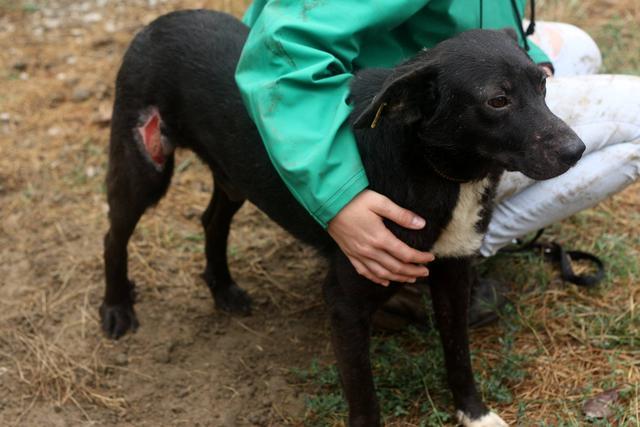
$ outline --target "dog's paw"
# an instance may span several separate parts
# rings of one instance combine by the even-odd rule
[[[464,427],[508,427],[508,424],[503,420],[496,414],[494,412],[490,412],[481,417],[476,419],[472,419],[465,414],[461,411],[457,411],[456,416],[458,423]]]
[[[125,303],[114,305],[108,305],[104,303],[100,306],[100,311],[101,325],[104,332],[108,338],[117,340],[121,337],[128,331],[135,332],[139,325],[132,303]]]
[[[228,286],[224,287],[217,287],[212,290],[213,295],[217,309],[234,314],[245,315],[251,315],[251,305],[252,301],[247,292],[242,289],[234,283],[232,283]]]

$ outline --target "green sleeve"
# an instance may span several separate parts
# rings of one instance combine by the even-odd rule
[[[528,52],[529,57],[537,64],[546,63],[552,63],[552,62],[545,52],[529,39],[527,39],[530,48]]]
[[[551,61],[547,55],[533,42],[528,38],[527,40],[529,47],[528,55],[536,64],[545,63],[551,63]],[[527,4],[527,0],[519,0],[517,4],[519,12],[521,17],[525,17],[528,10]],[[514,25],[521,26],[524,24],[516,19]],[[522,44],[521,36],[517,30],[516,30],[521,43]]]
[[[326,227],[328,222],[350,201],[368,185],[353,135],[347,122],[351,109],[347,102],[353,62],[369,32],[391,31],[427,4],[428,0],[333,0],[311,1],[289,0],[268,0],[254,23],[237,68],[236,79],[248,110],[262,137],[272,162],[283,180],[296,198],[322,226]]]

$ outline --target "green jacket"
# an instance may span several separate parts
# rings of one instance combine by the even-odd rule
[[[326,227],[329,221],[368,184],[354,138],[347,121],[351,108],[347,103],[350,79],[355,71],[368,67],[390,67],[410,57],[424,47],[430,47],[455,34],[471,28],[495,29],[521,26],[509,0],[256,0],[245,15],[245,23],[252,27],[237,68],[236,79],[249,113],[258,128],[274,166],[294,196],[322,226]],[[531,43],[530,55],[535,62],[549,62],[548,57]],[[519,14],[523,16],[526,0],[518,0]]]

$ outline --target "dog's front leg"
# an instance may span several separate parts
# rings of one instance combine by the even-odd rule
[[[380,415],[370,363],[370,334],[372,313],[394,294],[394,290],[377,285],[358,275],[344,255],[340,254],[332,265],[323,287],[324,295],[330,315],[333,348],[336,356],[342,386],[349,408],[349,427],[376,427],[380,425]]]
[[[431,291],[435,317],[442,341],[449,384],[453,395],[458,421],[465,427],[503,427],[508,426],[499,416],[488,410],[477,391],[471,365],[468,335],[468,312],[470,303],[471,271],[469,259],[444,259],[431,264]]]

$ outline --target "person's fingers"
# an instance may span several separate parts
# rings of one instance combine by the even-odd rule
[[[435,259],[434,255],[428,252],[420,251],[411,247],[399,239],[390,231],[385,226],[383,230],[376,238],[372,238],[371,243],[374,247],[385,251],[395,258],[404,263],[423,264],[431,262]],[[368,253],[367,257],[371,257]]]
[[[390,281],[403,283],[408,282],[415,282],[415,279],[411,277],[395,274],[391,272],[385,268],[379,263],[373,259],[366,259],[362,261],[370,271],[379,279]]]
[[[405,278],[404,282],[411,282],[420,277],[425,277],[428,273],[428,269],[423,266],[410,263],[405,263],[400,261],[385,251],[383,250],[376,250],[372,258],[378,262],[383,267],[392,273],[398,276],[402,276]]]
[[[399,206],[386,197],[381,195],[378,196],[377,203],[372,206],[371,210],[385,218],[389,219],[405,228],[414,229],[421,229],[425,226],[426,222],[424,219],[412,212]]]
[[[389,286],[389,281],[379,278],[374,274],[361,262],[353,257],[349,257],[349,259],[353,265],[357,272],[359,274],[371,281],[377,284],[384,286]]]

